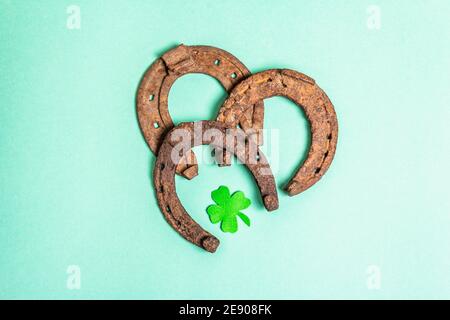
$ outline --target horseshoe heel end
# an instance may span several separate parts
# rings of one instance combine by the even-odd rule
[[[181,172],[181,175],[185,178],[189,180],[193,179],[195,177],[198,175],[198,166],[197,164],[189,166],[187,169],[186,169]]]
[[[186,156],[182,157],[176,168],[176,173],[181,176],[189,180],[190,180],[197,176],[198,174],[198,169],[197,160],[194,153],[191,150],[187,152]]]
[[[279,202],[277,197],[278,196],[270,194],[272,195],[268,195],[264,196],[263,200],[265,208],[269,211],[273,211],[279,208]]]
[[[220,241],[215,237],[211,235],[203,238],[200,242],[202,248],[211,253],[214,253],[217,249],[220,244]]]
[[[290,197],[294,196],[300,193],[301,191],[300,185],[296,182],[294,181],[290,181],[284,188],[286,192],[287,192]]]
[[[286,186],[284,189],[288,194],[291,197],[296,195],[304,191],[310,187],[312,185],[305,185],[300,183],[296,181],[290,181]]]

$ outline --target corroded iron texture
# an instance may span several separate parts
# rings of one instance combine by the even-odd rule
[[[174,125],[168,110],[168,97],[171,86],[180,77],[189,73],[201,73],[209,75],[217,79],[228,92],[239,82],[251,74],[249,70],[234,56],[223,50],[208,46],[189,46],[181,45],[165,53],[152,64],[145,74],[139,86],[137,98],[137,112],[141,130],[150,149],[156,154],[164,136]],[[263,102],[259,101],[255,105],[248,108],[239,120],[241,127],[245,130],[252,128],[261,130],[263,122]],[[178,165],[177,172],[190,179],[198,174],[197,160],[191,151]],[[257,141],[262,143],[262,136],[257,136]]]
[[[169,224],[182,236],[187,240],[210,252],[215,252],[219,244],[219,240],[196,223],[186,211],[182,205],[177,195],[175,185],[175,178],[176,168],[178,164],[176,159],[181,159],[193,147],[199,145],[210,145],[219,150],[227,150],[227,152],[232,153],[247,167],[257,183],[264,205],[268,211],[276,210],[278,206],[278,198],[275,181],[266,158],[254,141],[241,129],[233,129],[233,138],[229,139],[229,131],[222,122],[212,121],[201,121],[197,122],[182,123],[168,132],[159,150],[153,173],[155,191],[159,207]],[[189,141],[186,148],[180,148],[180,136],[187,136]],[[213,132],[214,129],[217,134],[205,134],[205,132]],[[242,145],[237,145],[239,141],[243,141]]]
[[[274,96],[282,96],[287,97],[303,109],[310,123],[311,133],[311,145],[307,158],[292,178],[285,188],[290,196],[297,195],[315,184],[325,173],[329,167],[335,154],[338,134],[338,124],[334,108],[328,97],[310,77],[296,71],[284,69],[273,69],[254,74],[241,82],[234,88],[220,110],[217,120],[223,122],[230,127],[234,127],[239,123],[239,119],[244,115],[250,107],[266,98]],[[224,162],[230,161],[225,157]]]

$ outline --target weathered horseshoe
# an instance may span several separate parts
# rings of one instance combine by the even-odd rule
[[[224,122],[227,126],[235,127],[241,116],[251,105],[273,96],[282,96],[287,97],[303,109],[310,123],[311,131],[311,145],[307,158],[292,178],[285,188],[290,196],[297,195],[315,184],[325,173],[329,167],[335,154],[338,134],[338,125],[334,108],[328,97],[310,77],[296,71],[284,69],[275,69],[261,72],[253,75],[238,84],[232,91],[220,110],[217,120]]]
[[[208,46],[190,46],[181,45],[166,52],[149,67],[140,84],[137,97],[137,112],[141,130],[150,149],[156,154],[163,137],[167,131],[174,127],[168,108],[168,97],[171,86],[180,77],[189,73],[202,73],[212,76],[220,82],[227,92],[231,90],[234,85],[250,74],[249,70],[234,56],[223,50]],[[248,108],[244,115],[240,120],[241,127],[245,130],[250,128],[261,129],[263,122],[263,102],[261,101]],[[177,168],[177,172],[189,179],[195,177],[198,173],[195,155],[191,152],[180,163]],[[262,141],[260,137],[256,141]]]
[[[194,146],[208,144],[213,146],[218,150],[225,150],[236,155],[241,162],[246,165],[256,181],[265,207],[269,212],[278,208],[278,198],[274,179],[266,158],[259,150],[254,140],[249,138],[242,129],[234,129],[234,138],[230,139],[229,131],[223,123],[215,121],[200,121],[196,122],[183,123],[172,129],[165,138],[159,150],[154,169],[154,187],[160,209],[168,222],[179,234],[192,243],[210,252],[215,252],[220,243],[217,238],[205,230],[191,218],[182,205],[176,193],[175,182],[175,175],[178,160],[173,157],[180,159]],[[179,149],[180,141],[180,136],[187,136],[188,143],[184,149]],[[240,148],[237,146],[238,141],[244,141]]]

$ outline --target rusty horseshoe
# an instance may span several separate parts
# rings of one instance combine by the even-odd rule
[[[313,79],[301,73],[286,69],[272,69],[252,75],[238,84],[231,92],[229,98],[225,101],[218,114],[217,120],[223,122],[230,127],[235,127],[238,123],[240,118],[246,111],[251,106],[267,98],[274,96],[282,96],[287,97],[303,109],[310,124],[311,132],[311,145],[306,159],[285,188],[290,196],[297,195],[312,186],[325,174],[333,159],[336,149],[338,133],[338,126],[336,114],[333,105],[323,90],[317,85]],[[223,160],[228,163],[228,158]]]
[[[243,79],[250,75],[249,71],[236,57],[221,49],[209,46],[190,46],[180,45],[168,51],[153,63],[146,72],[139,86],[137,97],[137,114],[141,130],[148,145],[154,154],[156,154],[164,136],[174,125],[168,110],[168,97],[171,86],[180,77],[189,73],[201,73],[209,75],[218,80],[228,92]],[[257,130],[262,128],[264,113],[262,101],[258,101],[254,106],[250,106],[239,120],[241,127],[245,130],[252,128]],[[189,179],[195,177],[198,173],[198,165],[194,154],[191,150],[178,165],[176,172]],[[256,135],[257,141],[262,141],[262,137]]]

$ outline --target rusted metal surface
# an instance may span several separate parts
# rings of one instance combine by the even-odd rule
[[[257,183],[264,205],[268,211],[276,210],[278,206],[278,198],[275,181],[266,158],[255,143],[255,141],[245,134],[243,130],[237,128],[233,133],[236,138],[230,139],[226,138],[228,133],[226,126],[221,122],[213,121],[201,121],[197,122],[182,123],[168,132],[159,150],[153,174],[155,192],[159,206],[168,223],[185,239],[210,252],[215,252],[220,243],[217,238],[205,230],[191,218],[182,205],[177,195],[175,185],[175,175],[178,162],[173,155],[180,159],[194,146],[208,144],[219,150],[226,150],[236,156],[247,167]],[[187,148],[180,149],[180,136],[187,134],[190,140]],[[220,135],[203,134],[209,131],[216,130]],[[238,147],[238,141],[245,142]]]
[[[335,154],[338,134],[338,124],[334,108],[328,97],[310,77],[296,71],[284,69],[273,69],[254,74],[241,82],[234,88],[220,110],[217,119],[230,127],[234,127],[239,123],[239,119],[244,115],[250,107],[266,98],[274,96],[283,96],[289,98],[304,110],[306,116],[310,123],[311,133],[311,146],[306,159],[285,188],[290,196],[297,195],[315,184],[325,173],[329,167]],[[223,160],[228,163],[228,158]]]
[[[171,86],[180,77],[189,73],[201,73],[209,75],[218,80],[228,93],[239,82],[251,74],[249,70],[234,56],[223,50],[208,46],[189,46],[181,45],[165,53],[152,64],[145,74],[139,86],[137,98],[137,112],[141,130],[147,143],[152,151],[156,154],[164,136],[174,125],[168,110],[168,97]],[[262,128],[264,114],[262,101],[258,101],[255,105],[249,106],[240,118],[239,123],[244,130]],[[197,160],[191,151],[178,165],[177,172],[190,179],[198,174]],[[262,137],[257,137],[258,142],[262,143]]]

